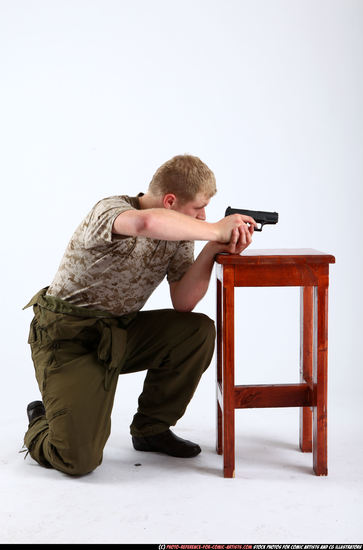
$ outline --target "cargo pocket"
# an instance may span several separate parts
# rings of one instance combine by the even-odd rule
[[[32,343],[36,342],[37,337],[36,334],[36,318],[34,317],[31,322],[30,327],[28,338],[28,344],[32,344]]]
[[[53,360],[53,356],[51,347],[51,343],[44,330],[43,331],[40,327],[35,316],[31,323],[28,339],[28,343],[30,344],[32,358],[34,366],[36,379],[41,393],[43,393],[45,386],[47,369]]]
[[[43,393],[45,386],[47,374],[47,370],[53,361],[53,356],[51,346],[50,344],[40,345],[36,342],[30,344],[31,348],[31,356],[33,361],[35,372],[36,379],[41,393]]]
[[[71,364],[73,361],[75,366],[79,358],[84,355],[90,353],[90,349],[82,342],[78,340],[60,340],[52,343],[51,346],[52,349],[54,362],[52,368],[57,369],[61,368],[62,366]]]
[[[49,419],[48,420],[49,424],[55,419],[60,416],[62,416],[68,413],[70,411],[66,408],[61,408],[63,409],[58,410],[52,414],[51,414]]]

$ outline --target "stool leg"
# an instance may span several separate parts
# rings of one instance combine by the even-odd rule
[[[327,475],[328,472],[327,467],[327,363],[328,341],[328,286],[319,286],[314,288],[314,356],[313,365],[314,399],[315,405],[313,409],[313,467],[316,475]]]
[[[313,287],[301,287],[300,292],[300,383],[308,383],[312,389],[313,384],[312,379],[313,345]],[[301,452],[312,452],[312,412],[310,407],[300,407],[300,428],[299,441]]]
[[[217,340],[216,351],[217,360],[216,367],[216,391],[217,397],[216,410],[217,408],[216,431],[217,435],[216,440],[216,449],[218,454],[222,454],[223,450],[222,439],[222,412],[218,401],[219,387],[222,387],[222,286],[220,280],[217,278],[216,283],[217,305],[216,303],[216,336]]]
[[[223,290],[223,387],[223,443],[224,465],[224,477],[230,478],[235,476],[235,435],[234,380],[234,286],[226,286]]]
[[[222,455],[223,453],[223,441],[222,437],[223,429],[222,425],[223,423],[223,417],[221,409],[217,399],[217,435],[216,448],[217,454]]]

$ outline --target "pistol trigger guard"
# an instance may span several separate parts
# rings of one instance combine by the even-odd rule
[[[258,231],[261,232],[262,230],[262,228],[264,224],[260,222],[260,227],[256,227],[255,225],[254,231]]]

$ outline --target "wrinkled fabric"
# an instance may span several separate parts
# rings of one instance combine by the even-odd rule
[[[149,297],[166,276],[169,283],[179,281],[194,261],[194,241],[172,241],[158,240],[145,237],[132,237],[113,234],[112,229],[114,221],[118,215],[130,210],[140,209],[139,197],[112,196],[104,199],[96,204],[75,231],[67,247],[56,274],[47,292],[51,296],[55,296],[71,304],[88,309],[100,309],[119,316],[141,310]]]
[[[29,333],[29,342],[37,380],[46,412],[45,416],[39,417],[30,424],[24,438],[25,445],[33,459],[43,466],[57,469],[70,475],[81,475],[92,471],[102,462],[103,450],[111,430],[111,415],[119,374],[147,370],[144,386],[139,398],[138,409],[132,420],[130,431],[132,435],[145,436],[160,433],[176,423],[184,413],[203,373],[210,363],[214,351],[215,330],[213,321],[205,315],[198,313],[183,313],[170,309],[140,312],[120,317],[114,317],[107,312],[82,309],[57,298],[48,296],[44,288],[25,307],[33,306],[34,314]]]
[[[28,342],[30,344],[51,342],[52,349],[59,349],[62,342],[82,342],[85,347],[97,345],[97,358],[106,368],[105,380],[105,388],[107,389],[108,382],[111,371],[119,372],[122,368],[124,361],[126,349],[127,335],[125,328],[136,315],[132,314],[122,317],[114,317],[108,312],[86,310],[86,309],[73,306],[64,301],[46,294],[48,286],[37,293],[24,308],[25,309],[33,305],[35,316],[32,322]]]

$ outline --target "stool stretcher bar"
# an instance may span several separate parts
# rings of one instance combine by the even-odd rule
[[[236,385],[234,388],[234,408],[267,408],[290,407],[313,407],[314,403],[313,392],[308,384],[301,384],[261,385]],[[222,389],[218,383],[218,403],[223,410]]]

